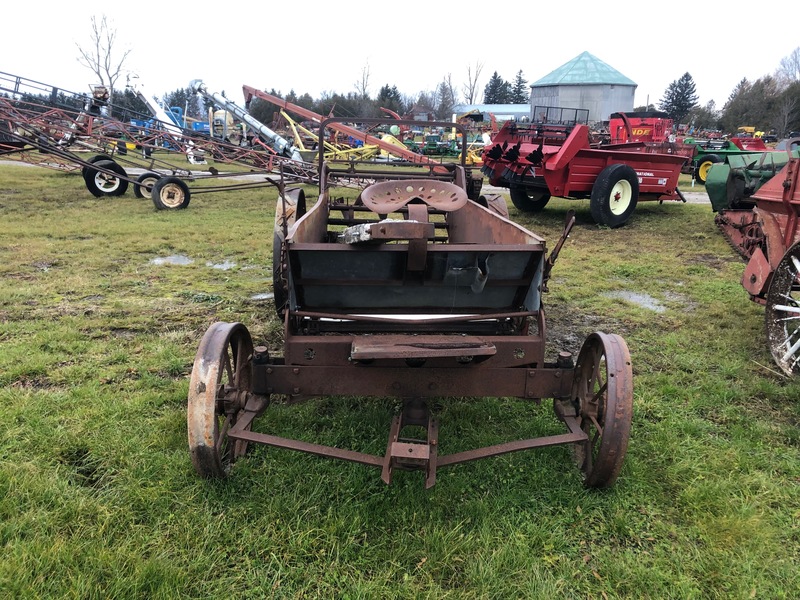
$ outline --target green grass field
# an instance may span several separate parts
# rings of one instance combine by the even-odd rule
[[[263,447],[252,448],[226,481],[202,481],[191,467],[186,436],[186,400],[193,359],[203,333],[215,321],[242,321],[271,352],[281,353],[281,328],[270,300],[257,299],[272,290],[271,248],[275,191],[268,189],[200,194],[185,211],[156,211],[150,201],[133,197],[94,199],[78,174],[0,164],[0,544],[0,596],[11,598],[454,598],[800,598],[800,384],[777,373],[765,342],[763,308],[751,302],[739,282],[745,266],[717,231],[709,205],[642,202],[627,225],[614,231],[592,224],[587,201],[553,200],[540,215],[522,215],[511,206],[512,218],[555,244],[568,208],[576,208],[578,222],[561,253],[545,301],[550,347],[577,352],[586,336],[597,330],[623,335],[630,347],[634,370],[634,418],[627,459],[615,488],[601,492],[584,489],[568,446],[518,453],[440,470],[437,485],[426,492],[421,472],[399,472],[387,487],[376,469]],[[323,398],[292,406],[276,404],[255,424],[258,430],[382,455],[396,402],[391,399]],[[504,398],[443,400],[439,405],[442,453],[562,430],[547,402],[539,406]]]

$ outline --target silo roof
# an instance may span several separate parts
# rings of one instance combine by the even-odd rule
[[[637,84],[609,65],[588,52],[585,51],[576,57],[530,85],[534,87],[569,85],[604,84],[637,86]]]

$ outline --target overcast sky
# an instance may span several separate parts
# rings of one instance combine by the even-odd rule
[[[384,84],[396,85],[401,94],[415,97],[421,91],[433,91],[448,73],[459,92],[467,81],[468,68],[483,65],[478,84],[481,92],[494,71],[511,82],[519,70],[530,84],[586,50],[638,84],[634,106],[659,102],[669,84],[688,72],[692,76],[702,106],[712,99],[720,109],[738,82],[774,73],[781,61],[800,45],[796,29],[796,2],[774,0],[763,5],[675,0],[668,2],[600,2],[592,0],[550,2],[380,1],[318,2],[177,2],[142,0],[128,2],[71,0],[57,4],[17,0],[3,4],[0,40],[0,71],[73,91],[86,92],[95,81],[91,71],[79,64],[77,46],[90,47],[92,16],[105,17],[118,36],[116,51],[132,50],[125,64],[151,95],[162,96],[201,78],[211,92],[223,92],[236,103],[242,103],[242,85],[319,97],[323,92],[351,93],[368,69],[369,93],[374,97]]]

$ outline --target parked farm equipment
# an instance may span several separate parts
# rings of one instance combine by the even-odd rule
[[[384,140],[363,130],[347,125],[343,122],[331,121],[329,126],[335,133],[342,133],[366,144],[377,146],[386,153],[400,158],[413,164],[426,165],[440,165],[443,159],[437,160],[416,152],[393,140]],[[255,97],[271,103],[286,111],[317,123],[321,122],[325,117],[303,107],[289,102],[284,99],[244,84],[243,91],[246,107]],[[479,172],[467,169],[467,192],[470,199],[478,200],[481,195],[483,179]],[[394,120],[390,124],[401,126],[405,124],[420,125],[412,121]],[[452,127],[452,123],[448,123],[447,127]]]
[[[0,99],[0,120],[4,142],[0,139],[0,152],[4,157],[59,170],[81,170],[87,189],[96,197],[122,196],[131,184],[137,197],[150,197],[157,209],[181,209],[189,205],[190,191],[188,183],[203,181],[203,185],[192,189],[190,193],[207,193],[273,185],[275,176],[282,173],[286,179],[308,183],[316,182],[315,165],[279,155],[265,143],[249,147],[240,147],[178,128],[174,123],[152,119],[146,128],[108,116],[108,91],[96,85],[91,96],[70,93],[68,104],[60,97],[64,94],[56,88],[14,76],[0,75],[0,89],[11,92],[11,97]],[[205,164],[207,158],[216,163],[199,172],[189,165]],[[243,167],[223,173],[218,169],[220,165]],[[41,90],[53,90],[43,95],[55,100],[43,105]],[[210,184],[210,180],[225,182],[221,185]],[[27,89],[36,90],[36,97],[31,93]],[[241,175],[250,175],[247,181]]]
[[[577,199],[589,198],[592,217],[600,224],[615,228],[626,223],[640,200],[685,200],[678,188],[679,171],[688,158],[678,153],[670,153],[660,144],[633,142],[596,147],[591,144],[588,126],[581,123],[568,124],[554,123],[517,123],[509,120],[492,139],[492,143],[483,152],[483,171],[492,185],[508,187],[513,204],[520,210],[527,212],[542,211],[552,196]]]
[[[790,141],[782,168],[771,176],[764,178],[775,166],[771,159],[760,164],[753,163],[740,170],[728,170],[726,184],[731,198],[735,199],[728,208],[719,208],[721,199],[711,202],[717,213],[715,222],[731,245],[747,263],[741,283],[752,300],[765,306],[766,337],[775,363],[788,375],[800,373],[800,188],[798,178],[800,137]],[[753,184],[760,183],[757,190],[745,199],[737,193],[749,182]],[[714,173],[720,165],[715,165],[710,174]]]
[[[427,488],[434,485],[440,468],[507,453],[556,445],[572,445],[587,487],[611,487],[619,474],[627,448],[632,412],[632,371],[629,351],[622,337],[597,331],[586,338],[575,362],[570,352],[562,352],[549,363],[545,356],[545,322],[542,299],[556,259],[575,219],[569,215],[563,234],[548,257],[544,239],[505,218],[502,213],[468,199],[464,155],[458,163],[405,162],[379,167],[354,161],[320,161],[319,197],[308,207],[303,190],[281,188],[275,215],[273,264],[276,308],[284,323],[283,354],[255,345],[244,323],[217,322],[208,328],[199,345],[189,384],[187,423],[191,461],[200,476],[223,478],[252,442],[380,468],[382,481],[390,483],[396,470],[422,470]],[[394,397],[402,407],[392,419],[384,456],[257,432],[252,425],[278,398],[293,402],[319,397]],[[443,453],[460,442],[440,435],[432,400],[507,396],[534,403],[552,397],[555,416],[567,428],[565,433]],[[343,127],[340,119],[323,119],[320,125],[320,146],[326,129]],[[338,187],[343,180],[358,182],[357,189]]]
[[[697,150],[690,164],[693,177],[706,185],[711,167],[716,164],[726,164],[736,157],[770,151],[761,138],[743,138],[735,137],[728,139],[700,140],[686,139],[684,143],[696,145]]]

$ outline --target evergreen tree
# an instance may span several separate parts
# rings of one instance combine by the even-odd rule
[[[698,98],[696,91],[696,86],[690,74],[687,71],[681,78],[673,82],[669,85],[662,98],[659,105],[660,109],[665,112],[677,123],[681,123],[693,108],[697,106]]]
[[[766,76],[750,83],[746,78],[739,82],[725,104],[722,117],[720,121],[722,129],[729,133],[735,133],[740,126],[753,126],[759,130],[766,131],[774,127],[781,96],[780,88],[777,80],[771,76]]]
[[[456,102],[454,90],[447,79],[444,79],[439,85],[437,89],[436,96],[437,101],[435,114],[437,119],[442,120],[450,120]]]
[[[511,85],[500,77],[496,70],[491,77],[484,90],[484,102],[487,104],[503,104],[510,103],[512,92]]]
[[[162,107],[169,113],[171,107],[178,107],[184,112],[186,117],[203,120],[207,117],[202,113],[202,103],[193,91],[189,87],[178,89],[163,96],[162,101]]]
[[[114,104],[112,108],[112,116],[122,121],[128,121],[131,119],[149,119],[152,115],[150,110],[146,103],[141,99],[131,90],[126,88],[123,93],[117,92]]]
[[[530,102],[530,90],[527,80],[524,79],[522,70],[519,70],[512,85],[510,102],[516,104],[525,104]]]
[[[395,112],[402,116],[405,111],[403,110],[404,104],[401,96],[396,86],[390,86],[387,84],[380,88],[376,101],[379,107],[386,108]]]

